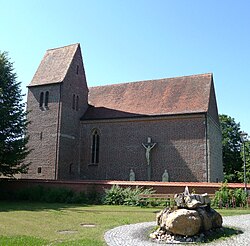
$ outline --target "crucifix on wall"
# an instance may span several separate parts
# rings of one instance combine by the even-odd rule
[[[142,143],[142,144],[146,151],[146,153],[147,167],[148,180],[151,180],[151,170],[152,168],[150,154],[151,154],[151,150],[153,149],[156,144],[157,143],[152,143],[152,139],[149,137],[148,136],[147,143]]]

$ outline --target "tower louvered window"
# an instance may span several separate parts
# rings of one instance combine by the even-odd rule
[[[46,91],[45,96],[45,107],[48,107],[49,97],[49,93],[50,92]]]
[[[44,102],[44,92],[41,92],[40,95],[39,103],[39,107],[42,107]]]

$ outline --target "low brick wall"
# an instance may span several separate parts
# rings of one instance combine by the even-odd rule
[[[203,193],[214,194],[221,187],[221,183],[215,183],[183,182],[161,182],[139,181],[132,181],[134,182],[126,181],[116,181],[112,180],[94,181],[61,181],[49,180],[15,179],[0,179],[0,190],[11,191],[39,185],[46,187],[59,187],[68,188],[78,192],[82,191],[85,192],[98,191],[96,192],[104,193],[105,189],[108,189],[112,187],[112,185],[118,185],[121,187],[134,187],[153,188],[157,193],[162,194],[172,194],[179,193],[183,192],[185,187],[188,185],[190,192],[194,190],[197,193]],[[229,183],[228,187],[233,189],[238,188],[244,188],[244,184],[238,183]],[[248,190],[250,190],[250,186],[248,183]]]

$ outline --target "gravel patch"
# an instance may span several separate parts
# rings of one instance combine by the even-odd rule
[[[156,224],[156,222],[146,222],[142,223],[120,226],[106,232],[104,236],[107,245],[112,246],[147,246],[168,245],[172,245],[165,243],[158,243],[149,241],[148,237],[148,233]],[[218,240],[214,242],[203,244],[209,246],[213,245],[228,246],[233,246],[237,245],[242,246],[250,246],[250,215],[240,215],[238,216],[231,216],[223,217],[223,227],[233,227],[242,230],[243,234],[236,235],[231,237],[224,240]],[[179,246],[188,244],[178,244]]]

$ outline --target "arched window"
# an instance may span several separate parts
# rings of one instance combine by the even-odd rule
[[[75,94],[73,94],[72,108],[73,109],[75,109]]]
[[[98,164],[99,162],[99,149],[100,141],[100,137],[97,130],[94,130],[92,134],[92,138],[91,153],[91,163],[94,164]]]
[[[45,96],[45,107],[48,107],[49,95],[49,91],[46,91]]]
[[[40,95],[39,106],[42,107],[43,106],[44,98],[44,92],[41,92]]]
[[[71,163],[69,167],[69,173],[72,174],[73,172],[73,163]]]
[[[76,99],[76,111],[80,110],[79,109],[79,96],[77,96]]]

